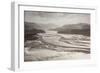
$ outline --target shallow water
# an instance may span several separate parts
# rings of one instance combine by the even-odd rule
[[[59,60],[64,59],[62,60],[67,59],[88,59],[90,56],[90,38],[91,37],[82,35],[74,34],[60,34],[56,32],[58,31],[54,31],[46,30],[45,33],[38,34],[39,37],[41,37],[37,40],[26,41],[25,44],[24,59],[26,61],[35,61],[50,60]]]

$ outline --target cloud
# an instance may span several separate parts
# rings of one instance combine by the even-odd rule
[[[24,13],[25,17],[24,15],[25,19],[25,22],[32,22],[44,24],[49,24],[50,23],[55,24],[59,26],[66,24],[70,24],[83,23],[88,23],[89,25],[90,21],[90,14],[78,13],[71,13],[57,12],[50,12],[36,11],[25,11]]]

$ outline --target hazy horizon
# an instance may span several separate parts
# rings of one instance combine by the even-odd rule
[[[49,24],[53,24],[58,26],[62,26],[66,24],[66,25],[69,24],[70,24],[85,23],[90,24],[90,14],[80,13],[69,13],[65,12],[67,13],[63,12],[51,12],[37,11],[24,11],[24,22],[28,22],[42,24],[40,25],[46,24],[44,25]]]

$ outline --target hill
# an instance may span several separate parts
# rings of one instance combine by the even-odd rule
[[[41,28],[38,24],[34,23],[24,22],[24,35],[25,41],[28,40],[34,40],[38,39],[38,38],[37,34],[40,33],[45,33],[45,31],[41,29]]]
[[[57,33],[70,34],[79,34],[83,35],[90,36],[90,25],[85,23],[80,23],[78,24],[68,24],[58,28],[54,29],[55,30],[59,32]]]

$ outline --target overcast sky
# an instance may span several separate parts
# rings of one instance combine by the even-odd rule
[[[86,14],[72,13],[68,13],[54,12],[46,12],[32,11],[25,11],[24,14],[24,21],[27,22],[31,22],[43,24],[56,24],[54,25],[62,26],[66,24],[71,24],[82,23],[86,23],[90,24],[90,14]]]

